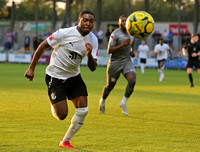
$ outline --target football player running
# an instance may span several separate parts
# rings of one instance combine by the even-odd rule
[[[68,129],[64,137],[60,143],[58,147],[66,148],[75,149],[70,143],[69,141],[82,126],[84,122],[86,116],[88,112],[87,97],[88,94],[86,86],[80,75],[80,65],[83,58],[87,55],[88,60],[87,64],[90,70],[93,71],[96,69],[97,63],[97,59],[98,41],[96,37],[91,31],[93,29],[94,21],[94,16],[92,12],[85,10],[87,11],[83,11],[79,14],[78,25],[73,27],[60,29],[54,33],[41,43],[37,49],[35,53],[28,69],[24,75],[31,81],[33,81],[35,68],[38,61],[47,48],[53,47],[54,49],[51,55],[51,59],[49,64],[46,70],[46,82],[48,89],[48,93],[51,103],[51,108],[53,116],[59,120],[63,120],[67,117],[68,113],[68,106],[66,97],[73,102],[76,109],[74,116],[71,120],[71,124]]]
[[[137,53],[137,57],[139,57],[140,61],[140,65],[141,73],[144,74],[145,64],[146,66],[146,61],[149,56],[149,49],[148,45],[147,45],[145,40],[142,40],[140,45],[138,47]]]
[[[121,73],[123,74],[126,79],[128,83],[126,87],[125,93],[123,98],[120,104],[121,109],[122,107],[122,112],[126,115],[128,115],[128,111],[126,105],[127,101],[131,95],[134,89],[136,81],[136,75],[135,68],[131,59],[131,57],[135,56],[133,47],[134,45],[134,39],[127,33],[126,28],[126,23],[127,17],[123,15],[119,17],[118,25],[119,23],[119,28],[112,32],[112,33],[109,40],[107,51],[111,56],[109,62],[107,66],[107,84],[104,88],[102,94],[102,96],[99,103],[99,108],[100,112],[104,114],[105,112],[105,106],[106,100],[109,94],[116,84],[117,81]]]
[[[166,42],[165,44],[162,38],[160,40],[159,38],[159,43],[157,44],[156,45],[154,49],[154,56],[155,54],[158,62],[158,71],[160,76],[159,78],[159,82],[163,81],[164,77],[164,69],[165,61],[166,61],[168,57],[168,53],[170,54],[170,58],[173,59],[170,49],[169,45]]]
[[[193,34],[191,37],[191,38],[190,42],[184,44],[184,45],[182,49],[183,54],[184,56],[188,56],[187,67],[187,72],[189,80],[191,85],[189,86],[192,88],[194,88],[193,78],[192,76],[193,66],[196,67],[198,73],[200,74],[200,46],[198,42],[199,38],[197,34]]]

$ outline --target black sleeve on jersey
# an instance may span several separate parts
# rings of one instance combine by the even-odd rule
[[[197,52],[200,52],[200,44],[198,43],[197,51],[198,50]]]

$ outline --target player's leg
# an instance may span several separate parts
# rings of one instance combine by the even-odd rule
[[[144,74],[144,70],[146,61],[146,59],[140,59],[140,63],[141,73]]]
[[[70,81],[70,85],[67,91],[68,91],[67,95],[68,99],[72,101],[76,109],[75,113],[71,120],[71,124],[68,129],[63,139],[60,143],[59,146],[65,148],[69,148],[74,149],[74,147],[70,145],[69,141],[82,126],[84,122],[86,116],[88,112],[87,101],[87,95],[88,95],[86,86],[82,79],[80,75],[77,76],[69,80]]]
[[[190,83],[190,87],[193,88],[194,86],[192,72],[193,70],[193,66],[195,66],[193,62],[189,60],[187,64],[187,72]]]
[[[161,74],[161,69],[160,62],[162,61],[158,60],[158,66],[159,78]],[[160,82],[160,77],[159,80]]]
[[[160,83],[164,78],[164,68],[165,60],[161,60],[159,63],[159,65],[158,70],[160,75],[159,79]]]
[[[144,65],[145,67],[144,63],[141,63],[141,73],[144,74]]]
[[[107,84],[104,88],[102,93],[102,97],[100,98],[99,105],[99,109],[102,114],[106,113],[105,112],[105,103],[108,96],[116,84],[117,81],[120,75],[120,67],[115,65],[112,65],[108,64],[107,71]]]
[[[48,87],[48,93],[51,103],[51,109],[52,113],[55,118],[60,120],[64,120],[68,114],[68,106],[66,100],[66,96],[64,87],[62,87],[63,83],[63,80],[57,79],[52,77],[48,75],[46,75],[46,83]]]
[[[102,93],[102,97],[100,98],[99,107],[100,112],[103,114],[105,113],[105,103],[108,96],[116,84],[117,80],[119,76],[116,78],[111,78],[108,76],[107,80],[107,84],[104,88]]]
[[[55,103],[51,103],[51,108],[52,114],[55,118],[59,120],[63,120],[67,117],[68,113],[68,108],[67,101],[65,100],[63,100]]]
[[[84,123],[86,116],[88,112],[87,101],[87,96],[79,96],[81,97],[77,97],[73,99],[72,100],[72,101],[76,109],[75,113],[71,120],[71,124],[68,129],[62,141],[61,141],[59,146],[61,147],[68,148],[72,147],[69,142],[73,136],[77,133]]]
[[[121,109],[122,107],[122,112],[126,115],[128,115],[128,111],[126,105],[127,102],[132,93],[133,93],[136,82],[136,74],[135,69],[132,63],[132,61],[128,61],[123,70],[123,73],[128,83],[126,87],[125,93],[123,98],[120,104]]]
[[[191,86],[192,89],[194,87],[192,73],[192,68],[187,68],[187,72],[188,76]]]
[[[125,74],[125,78],[127,79],[128,83],[126,87],[125,93],[123,98],[121,102],[120,103],[120,107],[122,108],[122,112],[126,115],[128,115],[128,111],[126,105],[127,102],[132,93],[133,93],[136,82],[136,73],[132,72],[129,72]]]

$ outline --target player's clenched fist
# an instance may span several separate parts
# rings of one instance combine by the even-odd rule
[[[28,81],[33,81],[34,75],[34,71],[30,69],[28,69],[25,73],[25,75],[24,76],[30,80]]]
[[[86,42],[85,43],[85,50],[88,56],[88,54],[91,54],[92,48],[93,48],[91,44]]]

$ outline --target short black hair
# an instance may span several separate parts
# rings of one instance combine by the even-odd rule
[[[89,14],[95,17],[93,13],[94,12],[92,12],[88,10],[85,10],[81,12],[80,11],[79,18],[82,18],[84,14]]]
[[[198,34],[193,34],[192,33],[191,38],[198,36]]]

